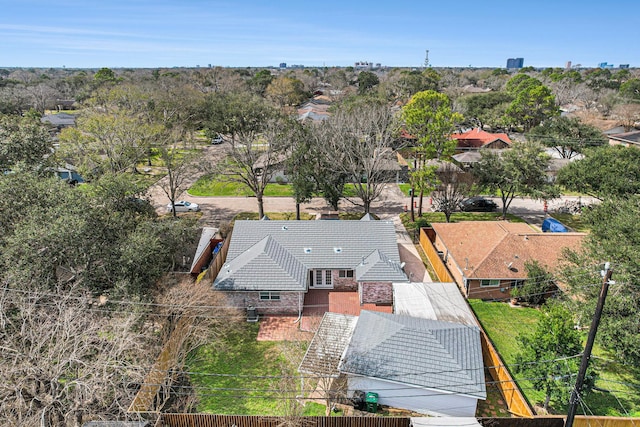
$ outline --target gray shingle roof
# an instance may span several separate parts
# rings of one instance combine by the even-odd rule
[[[434,320],[367,311],[362,311],[353,333],[351,341],[339,367],[341,372],[359,375],[408,384],[424,388],[437,389],[486,399],[485,382],[479,328],[471,326]]]
[[[270,286],[281,285],[281,278],[275,274],[284,274],[292,279],[300,280],[298,286],[289,283],[285,286],[286,290],[306,290],[306,271],[312,269],[324,269],[328,270],[351,269],[356,270],[356,279],[361,281],[358,271],[369,281],[392,281],[399,282],[408,281],[400,266],[400,260],[394,224],[390,221],[262,221],[239,220],[235,222],[226,262],[230,268],[223,268],[213,284],[220,289],[224,279],[224,289],[232,289],[279,290]],[[275,246],[270,250],[274,250],[277,244],[280,261],[269,265],[256,261],[258,256],[266,247],[263,240],[269,236]],[[371,257],[366,269],[357,269],[364,259]],[[275,283],[271,284],[264,282],[270,280]],[[261,282],[252,284],[244,281]],[[302,275],[301,264],[305,271]]]
[[[397,280],[403,276],[404,274],[400,264],[391,260],[383,253],[376,249],[370,253],[367,257],[364,257],[355,269],[355,276],[360,281],[366,282],[377,281],[392,282]]]
[[[333,377],[339,377],[338,364],[343,353],[348,344],[359,317],[349,315],[326,312],[324,315],[316,333],[307,350],[298,370],[303,373]]]
[[[270,236],[265,236],[257,243],[238,256],[224,264],[214,282],[214,288],[222,290],[245,290],[302,291],[306,290],[306,281],[307,269],[281,245]]]

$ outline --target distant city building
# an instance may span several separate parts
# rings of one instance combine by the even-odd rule
[[[297,69],[301,69],[305,68],[305,66],[300,64],[293,64],[288,67],[290,68]]]
[[[602,69],[608,68],[612,68],[615,66],[612,64],[608,64],[607,62],[603,62],[598,64],[598,67]]]
[[[361,61],[359,62],[355,62],[354,67],[356,69],[373,69],[373,63],[372,63],[365,61]]]
[[[284,63],[281,63],[279,64],[279,68],[287,68],[287,64],[283,62]]]
[[[524,58],[510,58],[507,60],[507,64],[506,68],[509,69],[518,69],[523,68],[524,60]]]
[[[619,67],[621,69],[629,69],[630,65],[628,64],[620,64]]]
[[[571,61],[567,61],[565,67],[566,70],[570,70],[572,65],[572,62]]]

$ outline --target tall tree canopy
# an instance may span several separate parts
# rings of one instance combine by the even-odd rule
[[[472,171],[477,178],[479,185],[483,186],[500,195],[502,202],[502,208],[503,218],[505,218],[510,205],[515,196],[527,196],[539,200],[543,199],[547,200],[558,196],[557,188],[548,182],[546,173],[550,159],[539,144],[531,143],[514,143],[511,149],[504,150],[499,154],[488,151],[481,151],[482,158],[474,167]]]
[[[601,199],[612,197],[625,197],[629,195],[640,193],[640,150],[634,147],[612,146],[606,145],[598,148],[586,150],[583,158],[572,162],[562,168],[558,173],[557,182],[570,190],[580,192]]]
[[[435,171],[437,167],[428,163],[429,159],[446,160],[454,154],[457,143],[451,136],[459,122],[463,119],[462,114],[452,111],[450,99],[444,94],[429,90],[417,93],[411,99],[403,108],[401,117],[407,132],[418,141],[413,148],[416,155],[416,163],[410,174],[412,189],[412,199],[416,188],[420,191],[420,207],[419,214],[421,214],[423,192],[432,189],[435,181]],[[411,211],[413,217],[413,201]]]
[[[521,344],[521,351],[516,357],[515,371],[524,375],[532,383],[535,390],[544,392],[545,398],[543,404],[545,410],[549,410],[549,403],[554,398],[561,406],[567,405],[575,376],[578,372],[579,360],[576,356],[582,352],[581,336],[579,331],[574,328],[574,320],[571,313],[560,304],[552,303],[544,306],[534,332],[532,334],[517,337]],[[591,370],[586,383],[592,385],[594,381],[594,374]]]
[[[557,107],[555,97],[550,89],[544,85],[538,80],[525,74],[518,74],[507,82],[506,89],[507,93],[513,97],[513,101],[510,104],[505,113],[505,118],[514,126],[522,127],[525,132],[536,126],[548,118],[559,115],[559,108]]]
[[[556,116],[531,129],[527,135],[527,140],[539,142],[545,146],[555,149],[562,158],[570,159],[579,154],[583,153],[585,149],[603,145],[607,143],[607,139],[599,129],[593,126],[585,124],[578,118],[571,118],[563,116]]]

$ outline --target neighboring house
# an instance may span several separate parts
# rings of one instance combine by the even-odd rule
[[[68,127],[72,127],[76,125],[76,116],[66,113],[59,113],[55,114],[47,114],[41,117],[41,123],[47,123],[58,131],[60,131],[64,128]]]
[[[557,269],[564,249],[579,250],[585,235],[584,233],[543,233],[534,231],[530,226],[524,223],[511,223],[503,221],[468,221],[457,223],[432,223],[435,236],[432,240],[434,247],[441,255],[451,274],[466,297],[487,300],[509,298],[511,288],[523,282],[528,277],[524,267],[525,262],[536,260],[551,271]]]
[[[271,183],[285,183],[289,182],[286,172],[287,167],[286,163],[289,157],[289,154],[279,153],[276,154],[272,153],[261,154],[253,165],[253,169],[259,174],[266,168],[271,175],[269,181]]]
[[[356,391],[377,392],[379,404],[435,416],[448,416],[471,417],[476,414],[477,401],[487,399],[479,327],[436,320],[369,311],[361,311],[350,340],[337,369],[347,377],[347,395],[351,397]]]
[[[626,147],[640,147],[640,130],[635,130],[633,131],[608,135],[609,141],[609,145],[615,146],[616,145],[622,145]]]
[[[360,304],[392,304],[392,282],[408,282],[400,260],[394,224],[390,221],[255,221],[240,220],[235,222],[231,237],[226,261],[213,283],[214,289],[225,292],[231,304],[241,308],[252,306],[264,314],[301,314],[305,295],[308,290],[319,289],[358,291]]]
[[[457,145],[456,149],[458,152],[475,151],[482,149],[501,149],[510,148],[512,142],[506,133],[490,133],[478,128],[473,129],[463,133],[452,134],[451,138],[457,140]]]

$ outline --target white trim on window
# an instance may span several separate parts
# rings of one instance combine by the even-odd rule
[[[278,291],[260,291],[259,296],[260,300],[266,300],[279,301],[280,299],[280,292]]]
[[[500,280],[498,279],[481,279],[480,282],[480,287],[499,287],[500,285]]]

